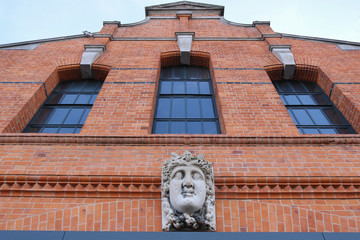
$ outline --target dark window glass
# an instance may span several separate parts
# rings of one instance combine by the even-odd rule
[[[153,133],[162,134],[168,133],[175,134],[219,134],[220,130],[218,116],[216,109],[215,101],[210,76],[209,69],[195,66],[176,66],[162,68],[160,76],[159,88],[155,113],[153,129]]]
[[[51,94],[24,130],[24,132],[57,133],[79,133],[87,117],[101,87],[102,83],[103,82],[91,80],[85,80],[81,81],[70,81],[58,84]]]
[[[191,134],[201,134],[203,133],[202,128],[202,123],[200,122],[188,122],[188,133]]]
[[[352,134],[356,133],[352,127],[331,102],[329,98],[324,94],[319,86],[312,82],[288,81],[276,81],[274,84],[291,117],[301,133],[306,134]]]
[[[187,106],[186,104],[187,110],[187,117],[190,118],[199,118],[201,117],[200,110],[200,99],[196,98],[191,98],[187,99]]]
[[[171,127],[170,132],[172,134],[178,134],[185,133],[185,122],[172,121],[174,122],[170,122]]]

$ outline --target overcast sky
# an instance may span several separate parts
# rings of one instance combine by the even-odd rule
[[[168,0],[41,0],[0,0],[0,44],[10,43],[79,34],[83,31],[97,32],[101,30],[103,21],[110,21],[117,20],[123,23],[131,23],[140,21],[145,18],[145,6],[172,2]],[[246,0],[202,0],[198,2],[225,6],[225,18],[231,21],[249,24],[256,20],[270,21],[272,27],[275,32],[352,41],[360,43],[360,0],[258,0],[254,1]]]

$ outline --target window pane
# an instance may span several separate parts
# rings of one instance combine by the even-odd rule
[[[308,112],[313,120],[314,120],[316,125],[329,125],[330,123],[327,119],[323,113],[320,109],[308,109]]]
[[[66,118],[65,122],[63,123],[66,124],[77,124],[79,123],[82,116],[84,112],[84,109],[71,109],[70,112]]]
[[[289,114],[290,114],[291,117],[293,121],[297,126],[298,124],[298,123],[291,110],[289,109],[287,109]]]
[[[202,126],[201,122],[188,122],[188,133],[191,134],[202,134]]]
[[[305,110],[301,109],[292,109],[292,111],[298,122],[298,124],[303,125],[314,125],[314,123],[313,123],[308,115]]]
[[[314,105],[316,104],[312,98],[310,97],[312,96],[306,95],[299,95],[297,96],[299,100],[300,100],[303,105]]]
[[[181,98],[173,98],[172,101],[172,111],[171,118],[185,118],[185,99]]]
[[[58,104],[61,99],[63,95],[61,94],[53,94],[53,95],[49,101],[48,104]]]
[[[284,95],[279,95],[284,105],[286,105],[286,102],[284,98]]]
[[[34,124],[39,124],[46,123],[47,121],[47,120],[51,114],[54,109],[44,108],[42,109],[41,109],[37,116],[32,122]]]
[[[295,92],[306,92],[306,91],[305,87],[300,83],[302,82],[297,81],[293,81],[292,83],[291,81],[291,85]]]
[[[78,96],[77,94],[64,94],[63,97],[59,103],[60,104],[74,104],[74,103]]]
[[[328,105],[330,104],[326,97],[324,95],[320,94],[313,94],[312,97],[315,101],[317,105]]]
[[[95,92],[97,88],[99,81],[86,81],[86,84],[84,86],[83,91],[91,92]]]
[[[318,134],[319,133],[317,129],[307,128],[302,128],[303,133],[306,134]]]
[[[59,84],[58,85],[54,90],[59,91],[65,91],[69,89],[71,87],[72,81],[66,81],[68,82],[63,82]]]
[[[172,92],[172,82],[170,81],[161,81],[160,88],[160,94],[171,94]]]
[[[317,84],[312,82],[308,82],[304,81],[305,82],[302,82],[305,86],[309,93],[310,92],[322,92],[322,90],[318,86]]]
[[[57,133],[59,129],[60,128],[43,128],[41,132],[44,133]]]
[[[200,92],[200,94],[209,94],[211,93],[210,90],[209,82],[199,82]]]
[[[179,81],[174,81],[173,84],[173,94],[185,94],[185,82]]]
[[[275,86],[276,86],[279,92],[293,92],[292,88],[291,87],[289,82],[287,81],[278,81],[280,82],[275,82]]]
[[[190,66],[185,69],[187,69],[186,72],[186,78],[189,79],[195,79],[199,78],[197,76],[197,68],[193,66]]]
[[[76,100],[75,104],[88,104],[92,96],[93,95],[79,95],[78,99]]]
[[[76,128],[75,132],[73,133],[80,133],[81,129],[82,128]]]
[[[186,93],[189,94],[199,94],[198,83],[197,81],[191,81],[193,82],[188,81],[187,83],[186,81]]]
[[[185,133],[185,122],[171,122],[170,125],[170,133],[173,134],[178,134]]]
[[[75,132],[75,128],[61,128],[59,131],[59,133],[74,133]]]
[[[68,90],[71,91],[82,91],[84,89],[86,82],[84,81],[73,81],[72,84]]]
[[[200,118],[200,103],[199,99],[195,98],[188,98],[187,101],[187,118]]]
[[[97,97],[97,94],[94,94],[94,96],[93,94],[89,103],[90,104],[94,104],[95,101]]]
[[[330,120],[333,124],[346,124],[346,122],[344,120],[335,110],[331,109],[324,109],[324,111],[326,115]]]
[[[163,68],[162,67],[161,72],[160,78],[163,79],[170,79],[174,78],[172,76],[173,68],[171,67],[165,67],[167,68]]]
[[[338,128],[336,129],[339,134],[349,134],[354,133],[348,128]]]
[[[183,66],[178,66],[174,67],[174,79],[185,79],[185,73],[184,69],[185,70]]]
[[[203,68],[199,67],[198,69],[198,73],[199,79],[210,79],[209,70],[208,68]]]
[[[41,128],[30,127],[26,129],[28,130],[25,132],[32,133],[36,133],[40,132]]]
[[[211,98],[201,98],[202,117],[205,118],[213,118],[215,117],[214,110]]]
[[[332,128],[328,128],[330,129],[319,129],[321,134],[336,134],[337,132]]]
[[[286,101],[287,105],[299,105],[301,104],[299,100],[297,99],[296,95],[285,95],[283,96]]]
[[[218,133],[217,129],[217,125],[216,122],[203,122],[204,126],[204,133],[207,134],[216,134]]]
[[[50,124],[62,124],[69,111],[69,109],[65,108],[58,108],[54,109],[53,113],[50,117],[47,123]]]
[[[170,118],[170,107],[171,99],[169,98],[160,98],[158,101],[158,105],[156,117],[159,118]]]
[[[80,124],[84,124],[87,117],[91,109],[89,108],[87,109],[85,109],[85,111],[80,121]]]
[[[169,122],[161,121],[157,121],[155,125],[155,133],[162,134],[170,133],[169,132]]]

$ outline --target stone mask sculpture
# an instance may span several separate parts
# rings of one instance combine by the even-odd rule
[[[186,151],[180,157],[177,153],[172,153],[170,160],[165,161],[162,171],[162,229],[166,231],[216,231],[215,206],[215,201],[214,180],[212,164],[206,161],[203,155],[193,156],[190,152]]]

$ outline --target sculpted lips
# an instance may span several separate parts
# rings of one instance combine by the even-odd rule
[[[183,197],[191,197],[195,195],[194,193],[194,189],[184,189],[182,193]]]

